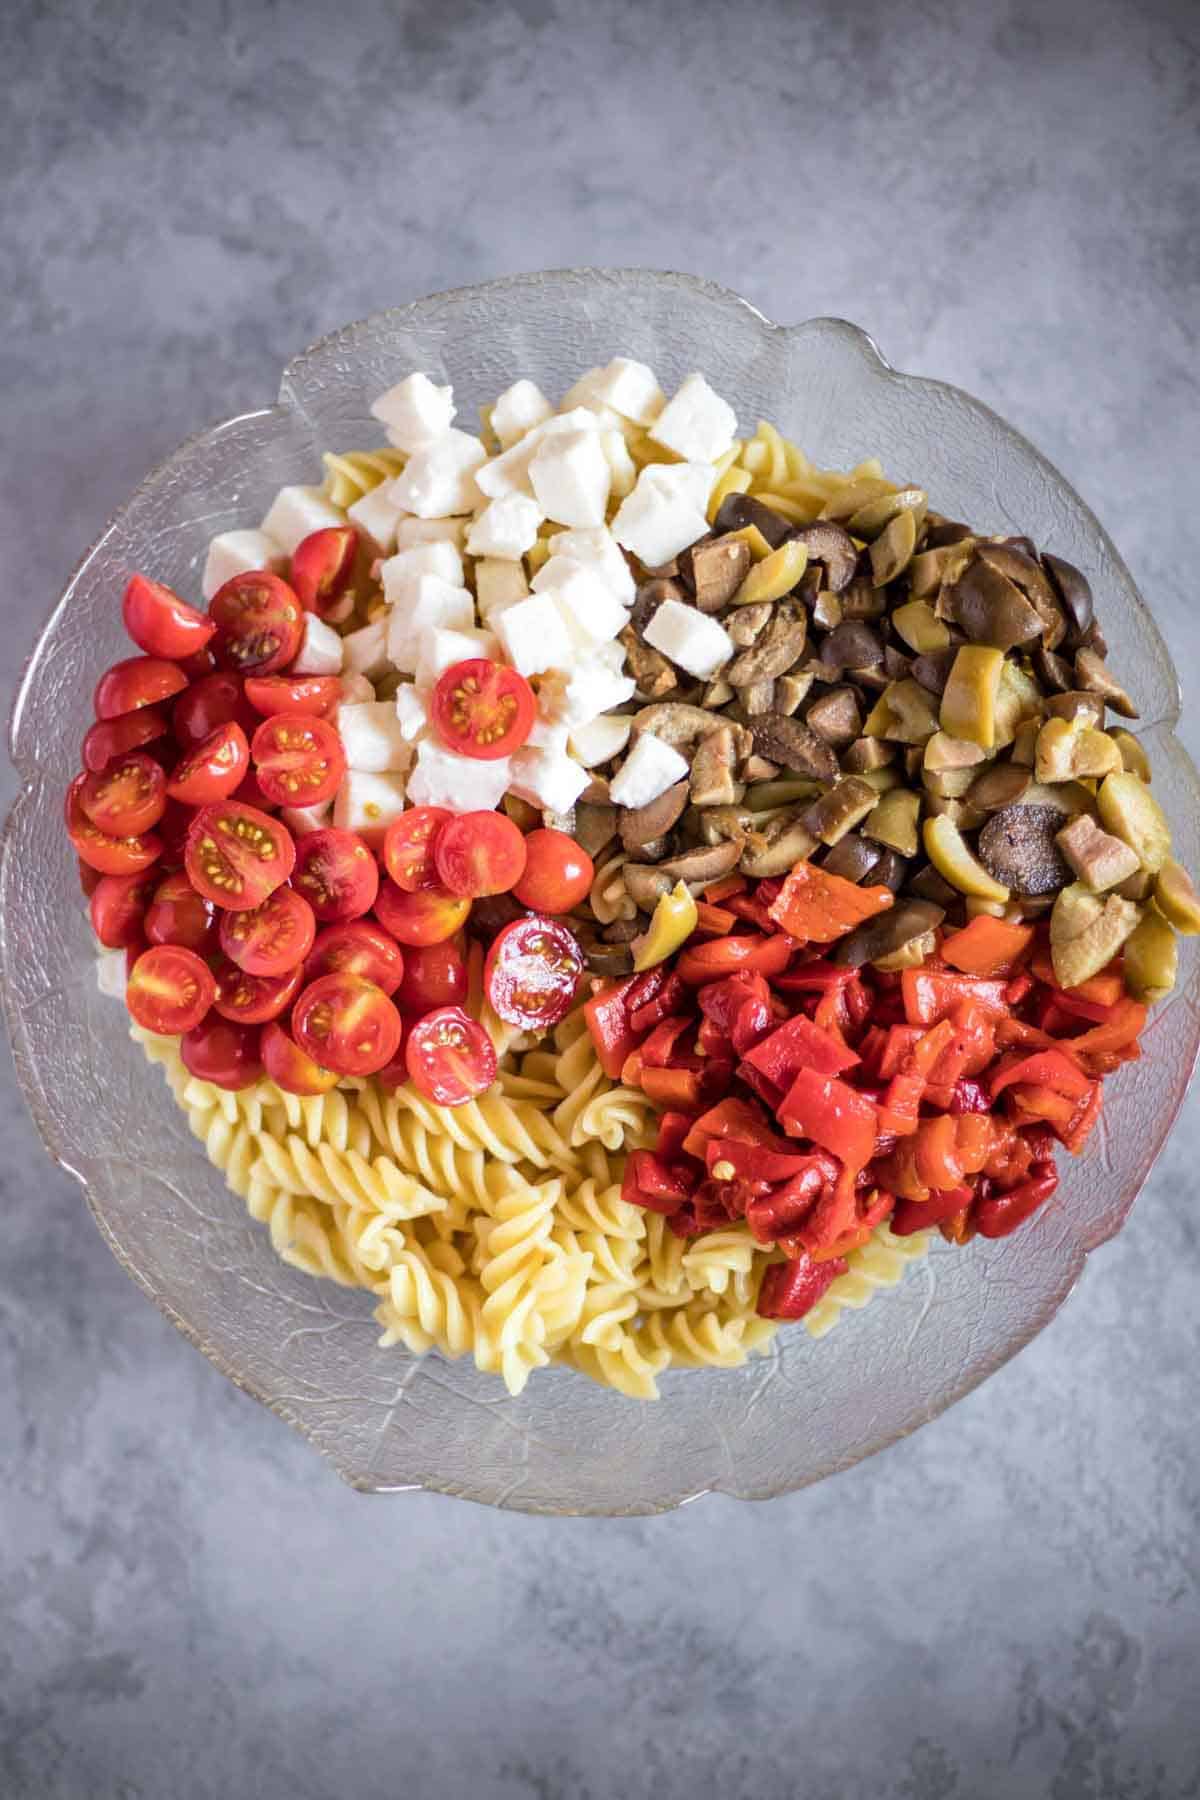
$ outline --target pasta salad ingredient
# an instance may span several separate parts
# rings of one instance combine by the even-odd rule
[[[457,1005],[446,1005],[427,1012],[412,1028],[405,1040],[406,1071],[418,1091],[439,1105],[458,1107],[487,1090],[495,1079],[497,1068],[496,1052],[484,1029]]]
[[[134,574],[128,583],[122,600],[122,617],[127,634],[143,652],[152,657],[177,661],[205,650],[216,630],[215,622],[184,601],[169,588],[140,574]]]

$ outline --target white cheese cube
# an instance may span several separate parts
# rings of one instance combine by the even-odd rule
[[[341,678],[341,692],[339,704],[354,704],[374,701],[376,697],[374,685],[366,676],[357,671],[342,671]]]
[[[522,494],[514,493],[491,501],[469,527],[466,542],[467,551],[474,556],[518,560],[534,545],[543,516],[536,501]]]
[[[459,662],[481,658],[497,661],[499,648],[496,638],[491,632],[474,628],[463,630],[436,628],[422,637],[415,674],[417,688],[428,690],[446,669]]]
[[[388,496],[397,506],[422,518],[435,518],[471,512],[479,503],[479,491],[475,482],[475,473],[486,460],[486,450],[479,438],[453,428],[412,453],[403,472],[388,485]]]
[[[496,612],[507,607],[528,596],[529,586],[522,563],[499,559],[481,558],[475,565],[474,573],[476,594],[479,613],[488,622]]]
[[[390,442],[404,451],[412,452],[420,449],[449,430],[455,415],[451,386],[438,387],[423,372],[415,372],[379,397],[370,408],[372,415],[384,424]]]
[[[557,675],[540,686],[539,705],[545,716],[573,728],[627,702],[634,696],[635,681],[608,667],[598,654],[581,658],[576,666],[563,678]]]
[[[348,767],[352,770],[377,773],[406,768],[411,759],[411,749],[402,734],[394,703],[386,701],[373,701],[359,704],[341,704],[337,714],[337,727]]]
[[[535,383],[527,379],[520,379],[502,393],[493,406],[491,418],[492,428],[503,450],[511,448],[528,430],[549,418],[553,412],[551,404]]]
[[[511,757],[510,791],[530,804],[557,813],[568,812],[590,780],[586,770],[563,750],[531,747],[527,744]]]
[[[631,808],[645,805],[688,776],[689,764],[679,752],[650,733],[643,733],[636,741],[621,768],[610,784],[610,798],[616,804]]]
[[[126,953],[124,949],[102,949],[97,953],[95,966],[98,991],[106,998],[123,1000],[126,992]]]
[[[574,431],[547,436],[539,446],[530,464],[529,474],[537,501],[546,516],[569,527],[592,527],[604,525],[612,472],[596,432]]]
[[[701,373],[689,374],[652,424],[649,434],[654,441],[673,451],[686,461],[713,462],[731,448],[736,435],[737,423],[733,408],[712,389]]]
[[[410,744],[416,741],[428,725],[428,716],[425,699],[413,684],[406,683],[398,687],[395,698],[395,709],[402,737]]]
[[[424,574],[417,577],[412,598],[393,607],[387,622],[387,652],[395,667],[406,673],[414,674],[423,638],[434,629],[470,629],[475,623],[474,599],[466,588],[453,585],[435,575]]]
[[[552,598],[547,595],[533,595],[505,609],[498,617],[494,609],[491,616],[505,654],[514,668],[527,676],[553,668],[566,668],[572,660],[572,646],[567,628]]]
[[[346,513],[326,499],[319,487],[307,486],[286,486],[280,489],[261,524],[261,531],[280,544],[290,557],[302,541],[314,531],[346,524]]]
[[[561,755],[567,753],[568,729],[566,725],[539,714],[535,719],[526,741],[527,747],[551,751]]]
[[[574,641],[585,646],[612,640],[628,621],[626,609],[594,570],[569,558],[554,556],[549,559],[533,580],[534,591],[551,593]]]
[[[570,751],[582,765],[590,768],[606,762],[623,751],[629,739],[632,723],[630,718],[618,715],[606,714],[584,721],[571,729],[569,740]]]
[[[700,612],[697,607],[669,598],[660,605],[643,631],[645,642],[698,679],[709,680],[733,656],[734,646],[728,634],[716,619]]]
[[[347,517],[369,540],[381,552],[388,552],[395,545],[397,528],[403,515],[388,497],[383,484],[371,490],[347,508]]]
[[[476,760],[447,749],[430,737],[418,744],[416,763],[408,780],[408,798],[412,804],[443,806],[454,811],[495,810],[509,786],[510,759]]]
[[[373,772],[351,769],[347,773],[335,797],[333,808],[333,823],[335,827],[356,832],[374,849],[379,845],[387,828],[406,808],[405,776],[398,772]]]
[[[419,544],[445,540],[454,544],[461,551],[464,542],[466,521],[462,518],[422,519],[410,514],[402,514],[396,530],[396,547],[402,549]]]
[[[331,627],[313,613],[305,612],[300,648],[292,665],[292,673],[306,675],[328,675],[340,673],[343,663],[345,640]]]
[[[593,399],[638,425],[649,426],[663,410],[665,398],[652,368],[638,361],[618,356],[605,367],[592,370],[575,386]]]
[[[649,465],[645,472],[649,479],[647,485],[671,499],[682,498],[701,513],[705,513],[715,478],[715,472],[712,464],[691,462],[668,465]]]
[[[372,680],[378,679],[388,670],[387,635],[387,619],[381,618],[341,638],[344,671],[361,674]]]
[[[436,540],[401,549],[382,563],[379,573],[383,588],[385,602],[390,606],[416,599],[418,578],[423,575],[438,576],[443,582],[459,587],[463,581],[463,566],[458,550],[453,543],[446,540]]]
[[[201,585],[204,599],[209,602],[224,584],[238,574],[264,569],[279,573],[286,571],[289,556],[281,545],[261,530],[236,530],[217,535],[209,544]]]
[[[618,641],[596,644],[593,651],[595,661],[619,676],[625,670],[626,658],[624,646]]]
[[[622,502],[612,522],[612,532],[618,543],[633,553],[648,568],[658,567],[668,562],[708,531],[708,522],[703,512],[684,491],[668,491],[652,478],[655,465],[643,470],[633,491]]]
[[[301,808],[283,808],[281,814],[282,819],[294,837],[300,837],[325,827],[331,823],[332,802],[325,802],[320,804]]]
[[[625,606],[632,606],[636,593],[636,584],[624,554],[610,531],[604,527],[562,531],[549,539],[551,557],[565,557],[596,568],[610,589]]]
[[[476,484],[480,492],[489,499],[501,498],[507,495],[519,493],[532,497],[532,490],[529,478],[529,466],[540,439],[540,427],[536,427],[512,446],[480,467],[475,474]]]
[[[629,451],[624,437],[619,430],[608,429],[599,434],[601,445],[609,465],[611,481],[611,494],[621,499],[630,493],[636,484],[638,470]]]

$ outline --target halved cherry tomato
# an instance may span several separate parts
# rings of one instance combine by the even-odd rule
[[[218,938],[217,910],[211,902],[195,891],[184,870],[177,870],[159,880],[145,914],[144,929],[146,938],[153,944],[171,944],[185,947],[201,955],[209,955],[217,948]]]
[[[256,771],[251,766],[245,773],[241,782],[232,797],[239,803],[256,807],[260,810],[270,813],[275,810],[275,804],[263,790],[258,780]]]
[[[230,721],[237,722],[249,740],[258,726],[258,716],[247,701],[240,678],[230,670],[219,670],[196,681],[176,700],[172,713],[172,725],[176,738],[186,750],[206,741],[218,727]]]
[[[260,905],[250,910],[222,913],[219,929],[220,945],[226,956],[247,974],[266,977],[284,974],[304,961],[313,945],[316,929],[312,908],[303,896],[290,887],[279,887]]]
[[[185,866],[193,886],[202,896],[229,910],[244,910],[257,906],[290,877],[296,861],[296,845],[281,822],[258,809],[230,799],[203,807],[194,816],[185,845]]]
[[[246,677],[245,697],[256,712],[266,717],[281,713],[303,714],[323,718],[332,718],[336,712],[342,692],[342,682],[338,676],[296,676],[271,675]]]
[[[396,994],[396,1000],[401,1009],[409,1014],[424,1013],[438,1007],[461,1005],[468,995],[468,975],[466,963],[458,946],[452,940],[439,943],[410,948],[405,956],[403,976]]]
[[[438,733],[450,748],[472,758],[490,760],[508,756],[525,743],[536,717],[536,700],[529,682],[518,671],[485,658],[471,658],[445,669],[434,687],[430,713]]]
[[[207,964],[193,952],[180,946],[159,945],[144,950],[133,965],[126,988],[126,1004],[133,1018],[145,1029],[161,1036],[187,1032],[200,1023],[212,1007],[217,991],[217,984]]]
[[[163,815],[156,828],[156,835],[162,840],[164,865],[179,865],[184,861],[187,835],[197,810],[169,797]]]
[[[305,834],[297,847],[297,861],[293,884],[307,899],[317,919],[323,923],[341,922],[361,916],[374,906],[379,885],[379,869],[371,850],[357,834],[347,830],[331,827]]]
[[[210,651],[205,648],[177,659],[179,666],[190,682],[201,678],[215,671],[215,662]]]
[[[260,1024],[277,1017],[287,1009],[303,985],[303,972],[299,965],[277,975],[251,975],[225,957],[218,959],[214,971],[216,982],[215,1010],[224,1017],[241,1023]]]
[[[293,553],[291,563],[292,586],[304,609],[325,616],[338,602],[349,586],[353,576],[358,547],[358,535],[352,526],[333,526],[317,530],[302,540]]]
[[[389,878],[381,883],[374,905],[376,916],[385,929],[403,946],[421,947],[438,943],[453,937],[465,924],[470,912],[470,901],[450,893],[439,885],[411,893],[399,887]]]
[[[92,777],[80,774],[71,784],[66,797],[65,812],[67,831],[77,855],[98,873],[119,875],[136,873],[147,868],[159,858],[163,847],[161,838],[154,832],[118,837],[100,831],[82,810],[80,796],[83,784]]]
[[[133,751],[113,762],[103,772],[86,774],[79,792],[79,806],[94,826],[110,836],[129,837],[150,830],[160,819],[165,809],[167,784],[163,769],[156,760],[144,752]]]
[[[388,826],[383,843],[383,862],[388,874],[397,886],[409,893],[439,885],[434,859],[434,842],[441,829],[454,816],[448,809],[432,806],[416,806],[408,809]]]
[[[411,1028],[411,1021],[402,1015],[401,1021],[402,1031],[400,1043],[396,1052],[386,1065],[374,1072],[374,1079],[388,1091],[393,1091],[405,1085],[409,1079],[406,1057],[406,1035]]]
[[[148,706],[92,724],[84,735],[81,758],[87,771],[101,771],[116,758],[155,742],[168,732],[167,713],[160,707]]]
[[[101,677],[93,694],[96,720],[107,721],[134,710],[157,705],[182,691],[188,685],[187,678],[175,663],[156,657],[138,656],[115,663]]]
[[[260,1029],[256,1026],[232,1023],[211,1012],[207,1018],[182,1036],[179,1048],[182,1061],[191,1075],[228,1090],[236,1091],[253,1085],[263,1073],[260,1051]]]
[[[326,974],[341,972],[354,974],[372,982],[390,996],[400,984],[409,960],[389,934],[373,921],[360,918],[348,922],[324,927],[317,936],[305,964],[305,980],[307,984]]]
[[[122,602],[122,615],[126,631],[141,650],[154,657],[177,660],[204,650],[216,629],[212,621],[164,585],[135,572],[127,585]]]
[[[575,936],[560,922],[547,916],[531,915],[514,922],[499,933],[489,949],[484,970],[485,992],[495,1012],[503,1019],[524,1029],[545,1029],[559,1022],[572,1007],[585,961]]]
[[[226,798],[239,789],[249,767],[250,751],[244,731],[234,720],[221,725],[184,755],[173,771],[166,790],[171,797],[187,805],[198,806]]]
[[[125,948],[143,942],[144,917],[155,887],[155,874],[151,872],[100,876],[90,899],[90,916],[93,929],[99,942],[107,948]]]
[[[569,834],[552,828],[539,828],[527,834],[524,840],[526,852],[526,869],[512,889],[515,898],[534,911],[552,914],[568,913],[586,898],[594,879],[594,866],[591,858]]]
[[[271,1020],[263,1028],[260,1049],[265,1074],[286,1092],[301,1096],[318,1096],[331,1090],[340,1080],[337,1072],[323,1067],[302,1050],[277,1021]]]
[[[420,1093],[437,1104],[450,1107],[465,1104],[486,1090],[495,1079],[497,1067],[496,1052],[485,1030],[458,1006],[444,1006],[425,1015],[412,1026],[405,1046],[405,1061],[411,1081]]]
[[[292,1032],[299,1046],[324,1067],[335,1069],[339,1074],[367,1076],[392,1060],[403,1034],[400,1016],[392,1001],[373,983],[351,974],[337,973],[323,976],[303,989],[292,1014]]]
[[[264,720],[255,731],[250,750],[261,790],[275,805],[297,807],[321,804],[333,799],[345,773],[346,763],[339,734],[331,723],[307,714],[280,713]]]
[[[223,585],[209,602],[209,614],[217,626],[211,648],[219,666],[245,674],[268,675],[289,666],[299,650],[303,628],[303,607],[290,585],[269,571],[249,571],[236,575]]]
[[[435,865],[442,884],[452,893],[469,898],[478,898],[511,891],[524,873],[526,861],[525,840],[516,825],[504,814],[494,811],[474,811],[452,816],[438,833],[433,848]]]
[[[91,867],[77,856],[77,864],[81,891],[84,897],[90,900],[100,883],[104,878],[99,872]]]

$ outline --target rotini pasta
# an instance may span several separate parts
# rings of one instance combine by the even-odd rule
[[[322,458],[326,473],[322,491],[331,503],[344,509],[402,471],[406,460],[404,453],[395,449],[383,448],[370,451],[353,451],[339,454],[327,452]]]

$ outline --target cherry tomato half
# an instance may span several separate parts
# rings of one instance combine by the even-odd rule
[[[92,868],[77,856],[77,863],[81,893],[89,901],[104,878],[98,871]]]
[[[126,991],[126,1004],[135,1021],[145,1029],[160,1035],[173,1035],[189,1031],[204,1019],[213,1004],[217,989],[216,981],[206,963],[192,951],[179,946],[160,945],[146,949],[138,957],[129,975]]]
[[[405,1059],[410,1079],[421,1094],[438,1104],[450,1107],[465,1104],[486,1090],[496,1078],[497,1056],[486,1031],[458,1006],[446,1006],[430,1012],[413,1025],[406,1040]]]
[[[211,647],[219,666],[245,674],[268,675],[289,666],[299,650],[303,629],[302,606],[291,586],[269,571],[249,571],[234,576],[220,588],[209,603],[209,614],[217,628]]]
[[[298,1046],[279,1023],[273,1020],[263,1027],[260,1049],[265,1074],[280,1088],[289,1093],[301,1096],[318,1096],[331,1090],[339,1081],[338,1072],[322,1067]]]
[[[204,650],[216,630],[213,621],[191,606],[165,585],[135,573],[128,583],[123,597],[122,612],[125,629],[140,649],[150,656],[178,660]]]
[[[304,609],[325,617],[345,593],[353,577],[358,547],[358,535],[352,526],[333,526],[317,530],[301,541],[292,555],[291,572],[292,586]]]
[[[318,934],[305,964],[305,981],[311,982],[326,974],[341,972],[350,973],[372,982],[391,996],[403,979],[408,960],[392,937],[373,921],[361,918],[325,927]]]
[[[357,834],[340,828],[328,827],[303,835],[297,847],[297,862],[293,884],[307,899],[317,919],[323,923],[336,923],[356,918],[372,909],[379,887],[378,866],[370,849]]]
[[[367,1076],[392,1061],[403,1033],[400,1016],[392,1001],[375,984],[345,972],[326,975],[305,987],[296,1002],[292,1017],[292,1032],[301,1049],[321,1065],[345,1075]]]
[[[470,911],[470,902],[438,886],[410,893],[400,888],[389,878],[381,883],[374,907],[379,922],[403,946],[421,947],[438,943],[453,937],[464,926]]]
[[[532,914],[509,925],[497,935],[488,952],[484,972],[485,992],[495,1012],[504,1020],[525,1029],[543,1030],[559,1022],[571,1008],[585,961],[575,936],[558,919]]]
[[[452,940],[436,944],[410,948],[405,955],[403,976],[395,997],[403,1012],[413,1014],[424,1013],[438,1007],[462,1005],[469,989],[466,963],[459,947]]]
[[[302,970],[298,965],[279,975],[252,975],[239,968],[227,958],[219,958],[214,971],[216,984],[215,1010],[225,1018],[245,1024],[260,1024],[277,1017],[288,1008],[303,984]]]
[[[303,962],[312,948],[316,932],[315,918],[308,902],[291,887],[279,887],[259,906],[249,910],[223,913],[219,925],[220,948],[230,960],[249,975],[267,977],[282,975]]]
[[[102,770],[115,759],[164,737],[168,730],[168,720],[165,710],[156,706],[147,706],[91,725],[85,734],[82,747],[82,758],[85,769],[93,772]]]
[[[267,717],[280,713],[297,713],[323,718],[332,718],[336,712],[342,692],[342,682],[338,676],[270,676],[248,676],[245,682],[245,696],[257,713]]]
[[[528,681],[518,671],[485,658],[472,658],[446,668],[434,688],[430,715],[441,738],[452,750],[477,759],[493,760],[508,756],[525,743],[536,717],[536,699]]]
[[[204,1021],[183,1035],[179,1047],[182,1061],[191,1075],[226,1089],[236,1091],[253,1085],[263,1073],[260,1051],[260,1029],[256,1026],[232,1023],[211,1012]]]
[[[218,912],[212,903],[197,893],[183,870],[176,870],[159,880],[145,914],[144,933],[151,944],[172,944],[185,947],[203,956],[209,955],[218,947]]]
[[[143,873],[99,876],[90,900],[89,910],[93,930],[100,943],[108,948],[126,948],[143,942],[145,914],[155,888],[155,876],[153,870]]]
[[[303,713],[280,713],[264,720],[255,731],[250,750],[261,790],[275,805],[297,807],[322,804],[333,799],[345,773],[346,763],[339,734],[330,722]]]
[[[556,914],[569,912],[587,897],[594,879],[594,867],[592,859],[569,834],[552,828],[539,828],[529,833],[524,840],[527,858],[524,873],[511,889],[517,900],[537,912]]]
[[[438,833],[434,847],[434,859],[441,882],[451,892],[471,899],[511,891],[522,875],[526,864],[525,840],[516,825],[504,814],[494,811],[474,811],[454,816]]]
[[[165,809],[167,782],[163,769],[156,760],[144,752],[134,751],[114,761],[103,772],[86,774],[79,792],[79,806],[94,826],[110,836],[129,837],[147,831],[157,824]]]
[[[245,734],[240,725],[230,719],[187,752],[173,770],[167,788],[170,797],[190,806],[205,805],[228,797],[240,788],[249,766],[250,752]]]
[[[185,845],[185,866],[193,886],[203,897],[228,910],[245,910],[257,906],[290,877],[296,860],[296,845],[282,823],[254,807],[227,800],[201,808],[194,817]]]
[[[176,737],[185,750],[196,746],[207,740],[217,728],[231,721],[237,722],[249,740],[257,728],[258,716],[247,701],[240,678],[231,671],[221,670],[202,677],[188,688],[175,703],[172,713],[172,726]]]
[[[388,826],[383,843],[383,862],[388,874],[396,885],[408,892],[439,885],[434,860],[434,842],[442,827],[454,817],[448,809],[431,806],[416,806],[408,809]]]
[[[182,691],[187,685],[187,678],[175,663],[151,656],[138,656],[115,663],[101,676],[94,693],[94,712],[97,720],[107,721],[134,710],[159,704]]]
[[[82,809],[80,798],[83,784],[92,777],[80,774],[69,786],[65,803],[65,815],[68,834],[78,857],[99,873],[119,875],[136,873],[147,868],[160,857],[163,847],[161,838],[152,832],[122,837],[113,836],[98,829]]]
[[[402,1035],[396,1052],[386,1065],[374,1072],[374,1079],[388,1091],[394,1091],[408,1083],[409,1077],[406,1059],[406,1036],[411,1027],[411,1021],[401,1015]]]

